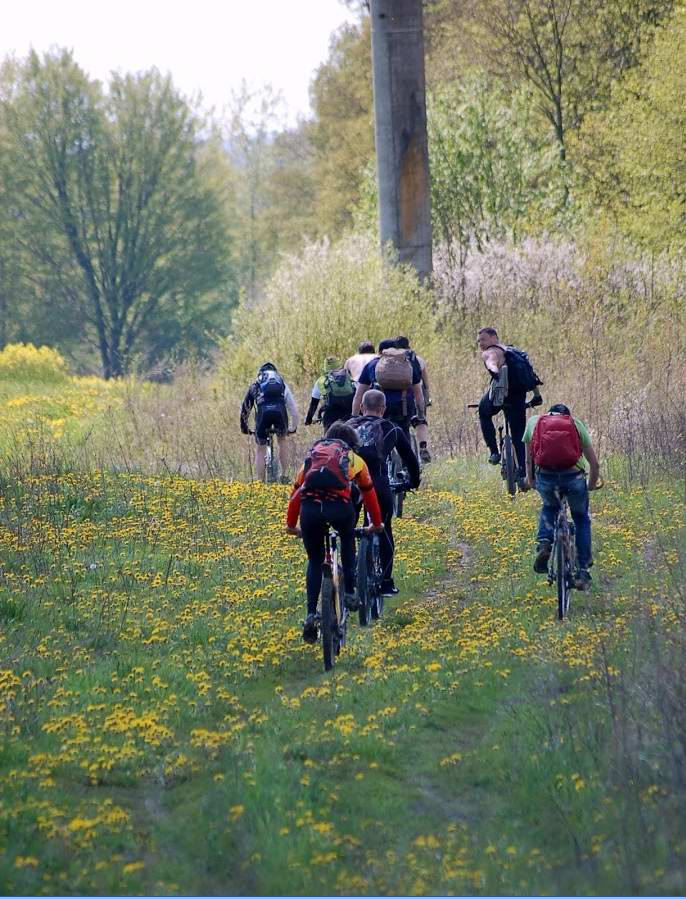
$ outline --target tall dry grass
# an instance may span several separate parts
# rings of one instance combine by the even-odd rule
[[[130,383],[122,403],[100,418],[79,446],[80,455],[106,467],[179,472],[194,476],[244,477],[252,472],[254,443],[239,433],[239,409],[245,391],[260,364],[269,358],[278,364],[296,393],[302,414],[307,407],[311,388],[328,354],[344,359],[363,338],[379,339],[404,332],[427,361],[432,383],[431,438],[435,454],[453,456],[483,452],[476,414],[466,406],[479,398],[489,381],[475,346],[476,331],[483,325],[496,326],[502,339],[526,348],[544,382],[545,403],[564,402],[589,425],[602,460],[621,454],[623,469],[634,479],[664,469],[683,474],[686,457],[686,360],[685,269],[683,261],[631,256],[624,246],[607,241],[577,243],[531,239],[516,247],[493,243],[485,252],[471,252],[462,265],[445,248],[437,252],[432,290],[420,288],[410,270],[392,266],[367,239],[355,236],[336,244],[319,243],[283,261],[260,304],[240,308],[233,337],[225,343],[215,370],[179,369],[172,385]],[[295,460],[320,431],[301,427],[291,444]]]

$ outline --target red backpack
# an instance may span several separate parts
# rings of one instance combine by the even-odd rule
[[[540,417],[535,426],[531,443],[533,461],[535,465],[542,468],[562,470],[574,467],[581,457],[582,451],[580,436],[573,419],[570,415],[549,413]]]
[[[337,439],[328,439],[324,438],[315,442],[308,453],[304,463],[304,475],[302,489],[302,496],[320,496],[328,494],[345,501],[350,501],[351,495],[351,488],[349,475],[350,457],[350,447],[344,442]]]

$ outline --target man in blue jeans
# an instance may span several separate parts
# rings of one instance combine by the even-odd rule
[[[552,547],[554,525],[560,506],[560,495],[567,497],[575,528],[578,570],[575,585],[578,589],[587,589],[591,582],[590,568],[593,564],[592,556],[591,520],[589,506],[589,492],[599,485],[599,463],[587,429],[583,422],[571,416],[569,408],[561,403],[551,407],[546,415],[534,416],[529,419],[523,438],[526,449],[527,488],[535,487],[541,496],[543,503],[540,514],[534,572],[546,573]],[[589,464],[588,484],[585,459]]]

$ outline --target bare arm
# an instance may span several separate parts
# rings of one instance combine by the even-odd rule
[[[417,410],[417,414],[422,419],[425,415],[424,396],[422,390],[422,385],[421,382],[413,385],[413,393]]]
[[[430,385],[428,373],[426,366],[422,367],[422,380],[427,396],[430,394]]]
[[[292,393],[289,387],[286,387],[284,396],[288,412],[291,419],[291,427],[294,431],[299,423],[299,414],[296,402]]]
[[[590,468],[588,488],[592,490],[596,488],[598,484],[600,471],[598,458],[592,445],[590,445],[583,449],[583,455],[589,463]]]
[[[352,409],[352,415],[356,416],[360,414],[361,403],[364,395],[370,388],[370,385],[358,383],[353,400]]]

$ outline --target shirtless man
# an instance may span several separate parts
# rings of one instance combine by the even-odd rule
[[[369,341],[364,341],[359,345],[357,353],[347,359],[343,367],[350,373],[350,375],[353,381],[357,383],[360,375],[366,364],[376,357],[375,347],[373,343]]]

